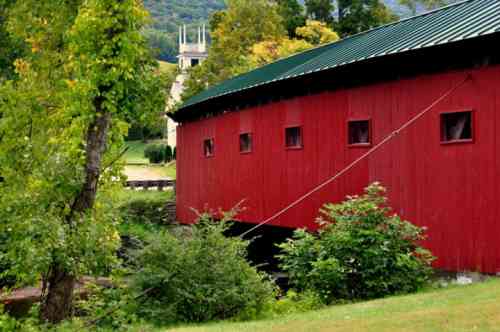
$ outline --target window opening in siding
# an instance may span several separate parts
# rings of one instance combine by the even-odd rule
[[[204,156],[206,157],[210,157],[214,155],[214,139],[212,138],[208,138],[210,139],[205,139],[203,145]]]
[[[441,140],[443,143],[460,142],[470,142],[472,139],[472,111],[462,111],[464,112],[442,113],[441,116]]]
[[[348,145],[371,145],[370,120],[357,120],[355,121],[348,121]]]
[[[239,138],[240,152],[243,153],[248,153],[252,151],[252,137],[251,133],[242,133]]]
[[[300,127],[290,127],[285,129],[285,143],[287,148],[301,148],[303,143],[302,138],[302,128]]]

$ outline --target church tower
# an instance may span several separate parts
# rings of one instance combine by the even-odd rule
[[[186,25],[179,28],[179,47],[178,64],[180,72],[172,86],[169,100],[167,104],[167,110],[180,101],[182,93],[184,89],[184,83],[187,77],[187,70],[202,63],[208,57],[206,35],[206,26],[198,27],[197,36],[197,43],[192,43],[188,42]],[[167,135],[168,145],[175,147],[176,145],[176,130],[177,124],[171,119],[167,117]]]

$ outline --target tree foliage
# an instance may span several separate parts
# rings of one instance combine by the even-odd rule
[[[258,43],[253,46],[249,59],[250,63],[254,67],[260,66],[297,53],[307,50],[316,46],[331,42],[337,41],[339,37],[336,33],[327,27],[325,23],[317,21],[308,20],[305,26],[297,28],[296,33],[297,38],[291,39],[287,37],[283,37],[277,40],[269,40]]]
[[[210,23],[212,41],[208,58],[199,66],[194,67],[190,72],[190,76],[185,85],[186,89],[183,96],[184,99],[197,93],[210,86],[252,69],[247,58],[253,45],[266,40],[275,40],[281,38],[285,35],[282,19],[278,12],[277,5],[267,0],[227,0],[227,9],[214,15]]]
[[[157,73],[157,62],[153,60],[141,31],[147,20],[147,13],[138,0],[39,1],[35,0],[19,0],[14,3],[8,14],[9,32],[27,43],[31,51],[14,62],[18,78],[0,85],[0,172],[5,179],[0,185],[0,233],[8,235],[6,252],[1,253],[10,260],[11,267],[20,281],[34,281],[41,276],[50,283],[45,306],[53,305],[62,312],[46,319],[58,321],[71,312],[72,286],[70,281],[66,290],[56,289],[59,280],[73,280],[77,275],[102,273],[112,265],[119,238],[115,228],[116,219],[109,207],[105,193],[113,187],[113,179],[120,177],[120,166],[114,163],[119,154],[127,128],[127,121],[163,110],[165,97],[158,87],[162,84]],[[104,191],[96,198],[97,187]]]
[[[283,19],[284,26],[287,31],[290,38],[296,37],[296,29],[305,25],[306,23],[306,17],[303,6],[296,0],[276,0],[278,7],[278,12]]]
[[[319,21],[324,22],[330,25],[334,23],[333,12],[335,7],[332,0],[305,0],[306,11],[308,18]]]
[[[417,7],[419,4],[424,6],[427,9],[435,9],[439,7],[443,6],[451,2],[453,2],[453,0],[399,0],[399,3],[404,6],[408,7],[414,15],[417,14]]]
[[[320,220],[321,227],[317,237],[303,230],[296,231],[293,239],[281,245],[283,253],[280,257],[284,269],[289,272],[291,284],[301,291],[307,290],[316,292],[327,303],[341,299],[367,299],[381,297],[388,295],[416,291],[428,281],[431,271],[430,265],[433,260],[431,253],[418,245],[425,237],[424,229],[402,220],[387,207],[387,200],[384,195],[386,190],[377,183],[375,183],[366,188],[364,195],[349,197],[345,202],[338,204],[326,204],[322,210],[323,216]]]
[[[21,40],[9,33],[7,26],[7,13],[14,0],[0,0],[0,73],[0,82],[5,79],[13,78],[14,72],[14,60],[22,55],[24,49],[24,45]]]
[[[354,34],[397,20],[398,18],[381,0],[339,0],[337,4],[338,8],[338,19],[334,25],[336,29],[342,36],[346,36]]]

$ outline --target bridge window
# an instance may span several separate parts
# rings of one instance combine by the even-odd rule
[[[298,126],[296,127],[291,127],[285,128],[285,144],[287,148],[300,148],[303,146],[302,133],[302,128]]]
[[[461,111],[463,112],[443,113],[441,115],[441,142],[445,143],[468,142],[472,141],[473,136],[472,119],[472,111]]]
[[[239,140],[240,150],[241,153],[250,153],[252,150],[252,137],[251,133],[241,133],[240,136]]]
[[[370,120],[356,120],[348,122],[348,144],[352,146],[367,146],[371,144]]]
[[[205,139],[203,145],[204,156],[207,157],[212,157],[214,154],[214,139],[212,138],[208,138],[210,139]]]

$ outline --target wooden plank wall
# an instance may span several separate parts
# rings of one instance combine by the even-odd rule
[[[177,207],[178,219],[186,223],[194,221],[195,216],[191,209],[218,208],[229,209],[244,198],[246,209],[239,217],[244,222],[257,223],[272,215],[323,181],[334,175],[369,148],[353,148],[347,146],[347,120],[371,118],[373,140],[375,144],[429,105],[471,72],[472,79],[415,124],[347,174],[272,223],[277,226],[316,228],[315,219],[322,204],[326,202],[337,202],[347,195],[359,193],[370,182],[379,181],[388,188],[390,202],[396,212],[416,224],[428,227],[429,238],[425,244],[438,258],[435,266],[450,270],[478,270],[490,273],[500,273],[500,151],[500,66],[491,66],[467,71],[454,71],[344,90],[340,90],[286,100],[236,112],[229,112],[217,117],[183,124],[178,128],[178,158]],[[444,145],[440,143],[440,112],[474,110],[474,143]],[[284,127],[302,125],[304,148],[297,150],[287,150],[284,146]],[[253,134],[253,152],[248,154],[239,154],[239,132],[249,132]],[[215,138],[215,155],[206,159],[202,152],[203,138]]]

